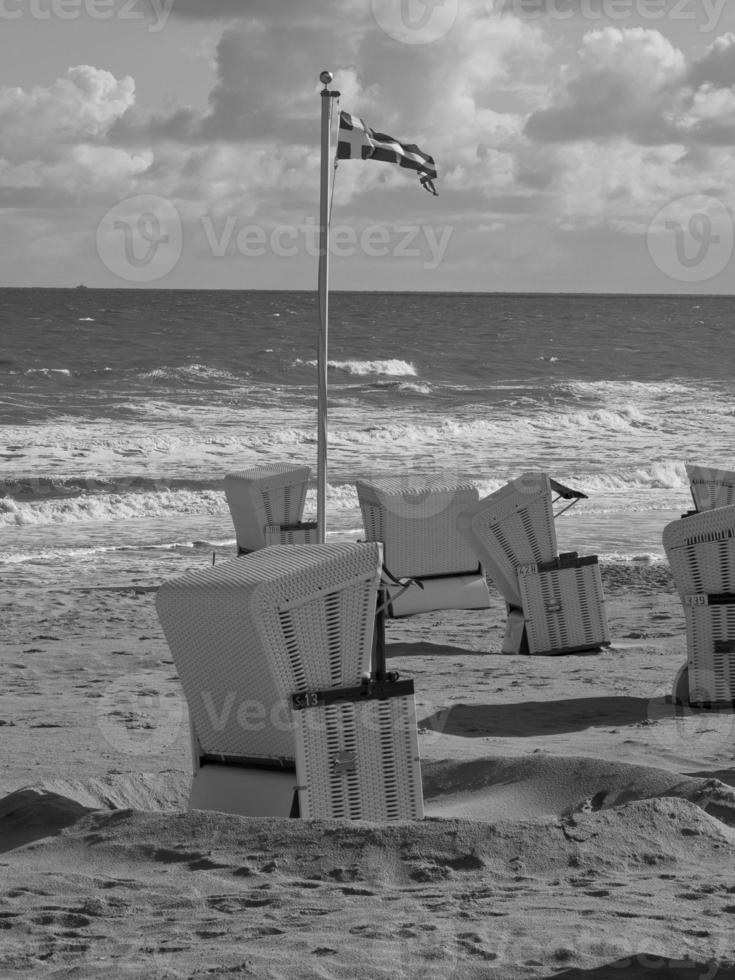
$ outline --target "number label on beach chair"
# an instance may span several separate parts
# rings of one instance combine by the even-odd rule
[[[705,606],[709,605],[709,598],[707,594],[693,594],[685,596],[685,604],[693,607],[700,606]]]
[[[518,575],[521,576],[533,575],[538,573],[538,564],[536,563],[518,564]]]
[[[323,699],[320,697],[320,693],[315,691],[309,691],[292,695],[292,705],[294,709],[299,710],[316,707],[324,703]]]

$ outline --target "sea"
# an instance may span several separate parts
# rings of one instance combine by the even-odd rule
[[[735,297],[403,292],[333,292],[329,299],[329,389],[326,508],[326,540],[357,540],[364,533],[354,484],[357,478],[430,476],[473,482],[483,497],[526,470],[541,470],[588,496],[556,521],[560,549],[619,563],[663,562],[662,529],[691,507],[685,462],[735,469]],[[48,587],[154,586],[169,577],[235,555],[235,536],[223,489],[225,474],[270,462],[311,466],[304,520],[313,519],[316,511],[318,301],[315,292],[202,290],[5,288],[0,290],[0,567],[5,589],[41,581]]]

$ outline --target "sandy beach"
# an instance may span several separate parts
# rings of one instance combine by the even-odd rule
[[[186,705],[154,608],[155,586],[122,584],[118,588],[18,589],[4,610],[3,687],[0,703],[3,752],[0,776],[0,841],[2,852],[0,977],[125,977],[410,978],[735,977],[735,773],[732,712],[677,710],[666,698],[686,651],[681,609],[665,564],[602,566],[613,642],[606,651],[556,657],[501,656],[503,606],[495,591],[488,611],[430,613],[387,623],[389,666],[415,681],[426,812],[421,823],[393,825],[243,818],[185,810],[190,774]]]

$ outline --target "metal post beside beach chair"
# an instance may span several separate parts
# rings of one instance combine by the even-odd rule
[[[684,517],[667,525],[663,532],[663,544],[684,610],[687,642],[687,661],[674,681],[674,698],[697,706],[732,705],[735,700],[735,506],[727,506]]]
[[[489,595],[486,581],[477,557],[457,532],[456,519],[459,513],[479,497],[477,489],[472,483],[454,483],[438,478],[384,478],[371,481],[357,480],[356,485],[367,540],[383,543],[385,566],[388,574],[404,583],[387,585],[388,612],[391,617],[401,617],[437,609],[481,609],[489,607]]]
[[[508,605],[508,620],[502,651],[508,653],[553,654],[595,649],[610,644],[610,638],[599,566],[596,556],[580,557],[575,553],[558,554],[553,504],[560,499],[570,501],[563,510],[587,496],[550,479],[546,473],[525,474],[464,510],[457,518],[458,531],[472,548]]]
[[[301,523],[310,468],[306,466],[295,466],[288,464],[269,464],[227,474],[224,480],[225,494],[235,528],[238,550],[241,555],[272,544],[294,544],[317,543],[316,523]]]
[[[690,484],[690,489],[697,513],[717,508],[735,505],[735,472],[692,464],[686,464],[686,469]]]
[[[176,665],[189,708],[194,772],[189,807],[251,815],[343,817],[381,820],[418,819],[424,814],[412,681],[375,680],[370,676],[382,555],[378,544],[347,543],[322,545],[269,547],[163,583],[156,599],[157,612]]]

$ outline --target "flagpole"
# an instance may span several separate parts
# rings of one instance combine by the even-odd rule
[[[320,189],[320,219],[318,285],[319,307],[319,338],[317,363],[318,381],[317,416],[317,542],[324,543],[326,530],[327,435],[328,396],[327,391],[328,337],[329,216],[330,113],[331,105],[330,99],[338,96],[339,92],[330,92],[327,87],[333,78],[333,74],[325,69],[319,76],[324,87],[321,93],[321,154]]]

